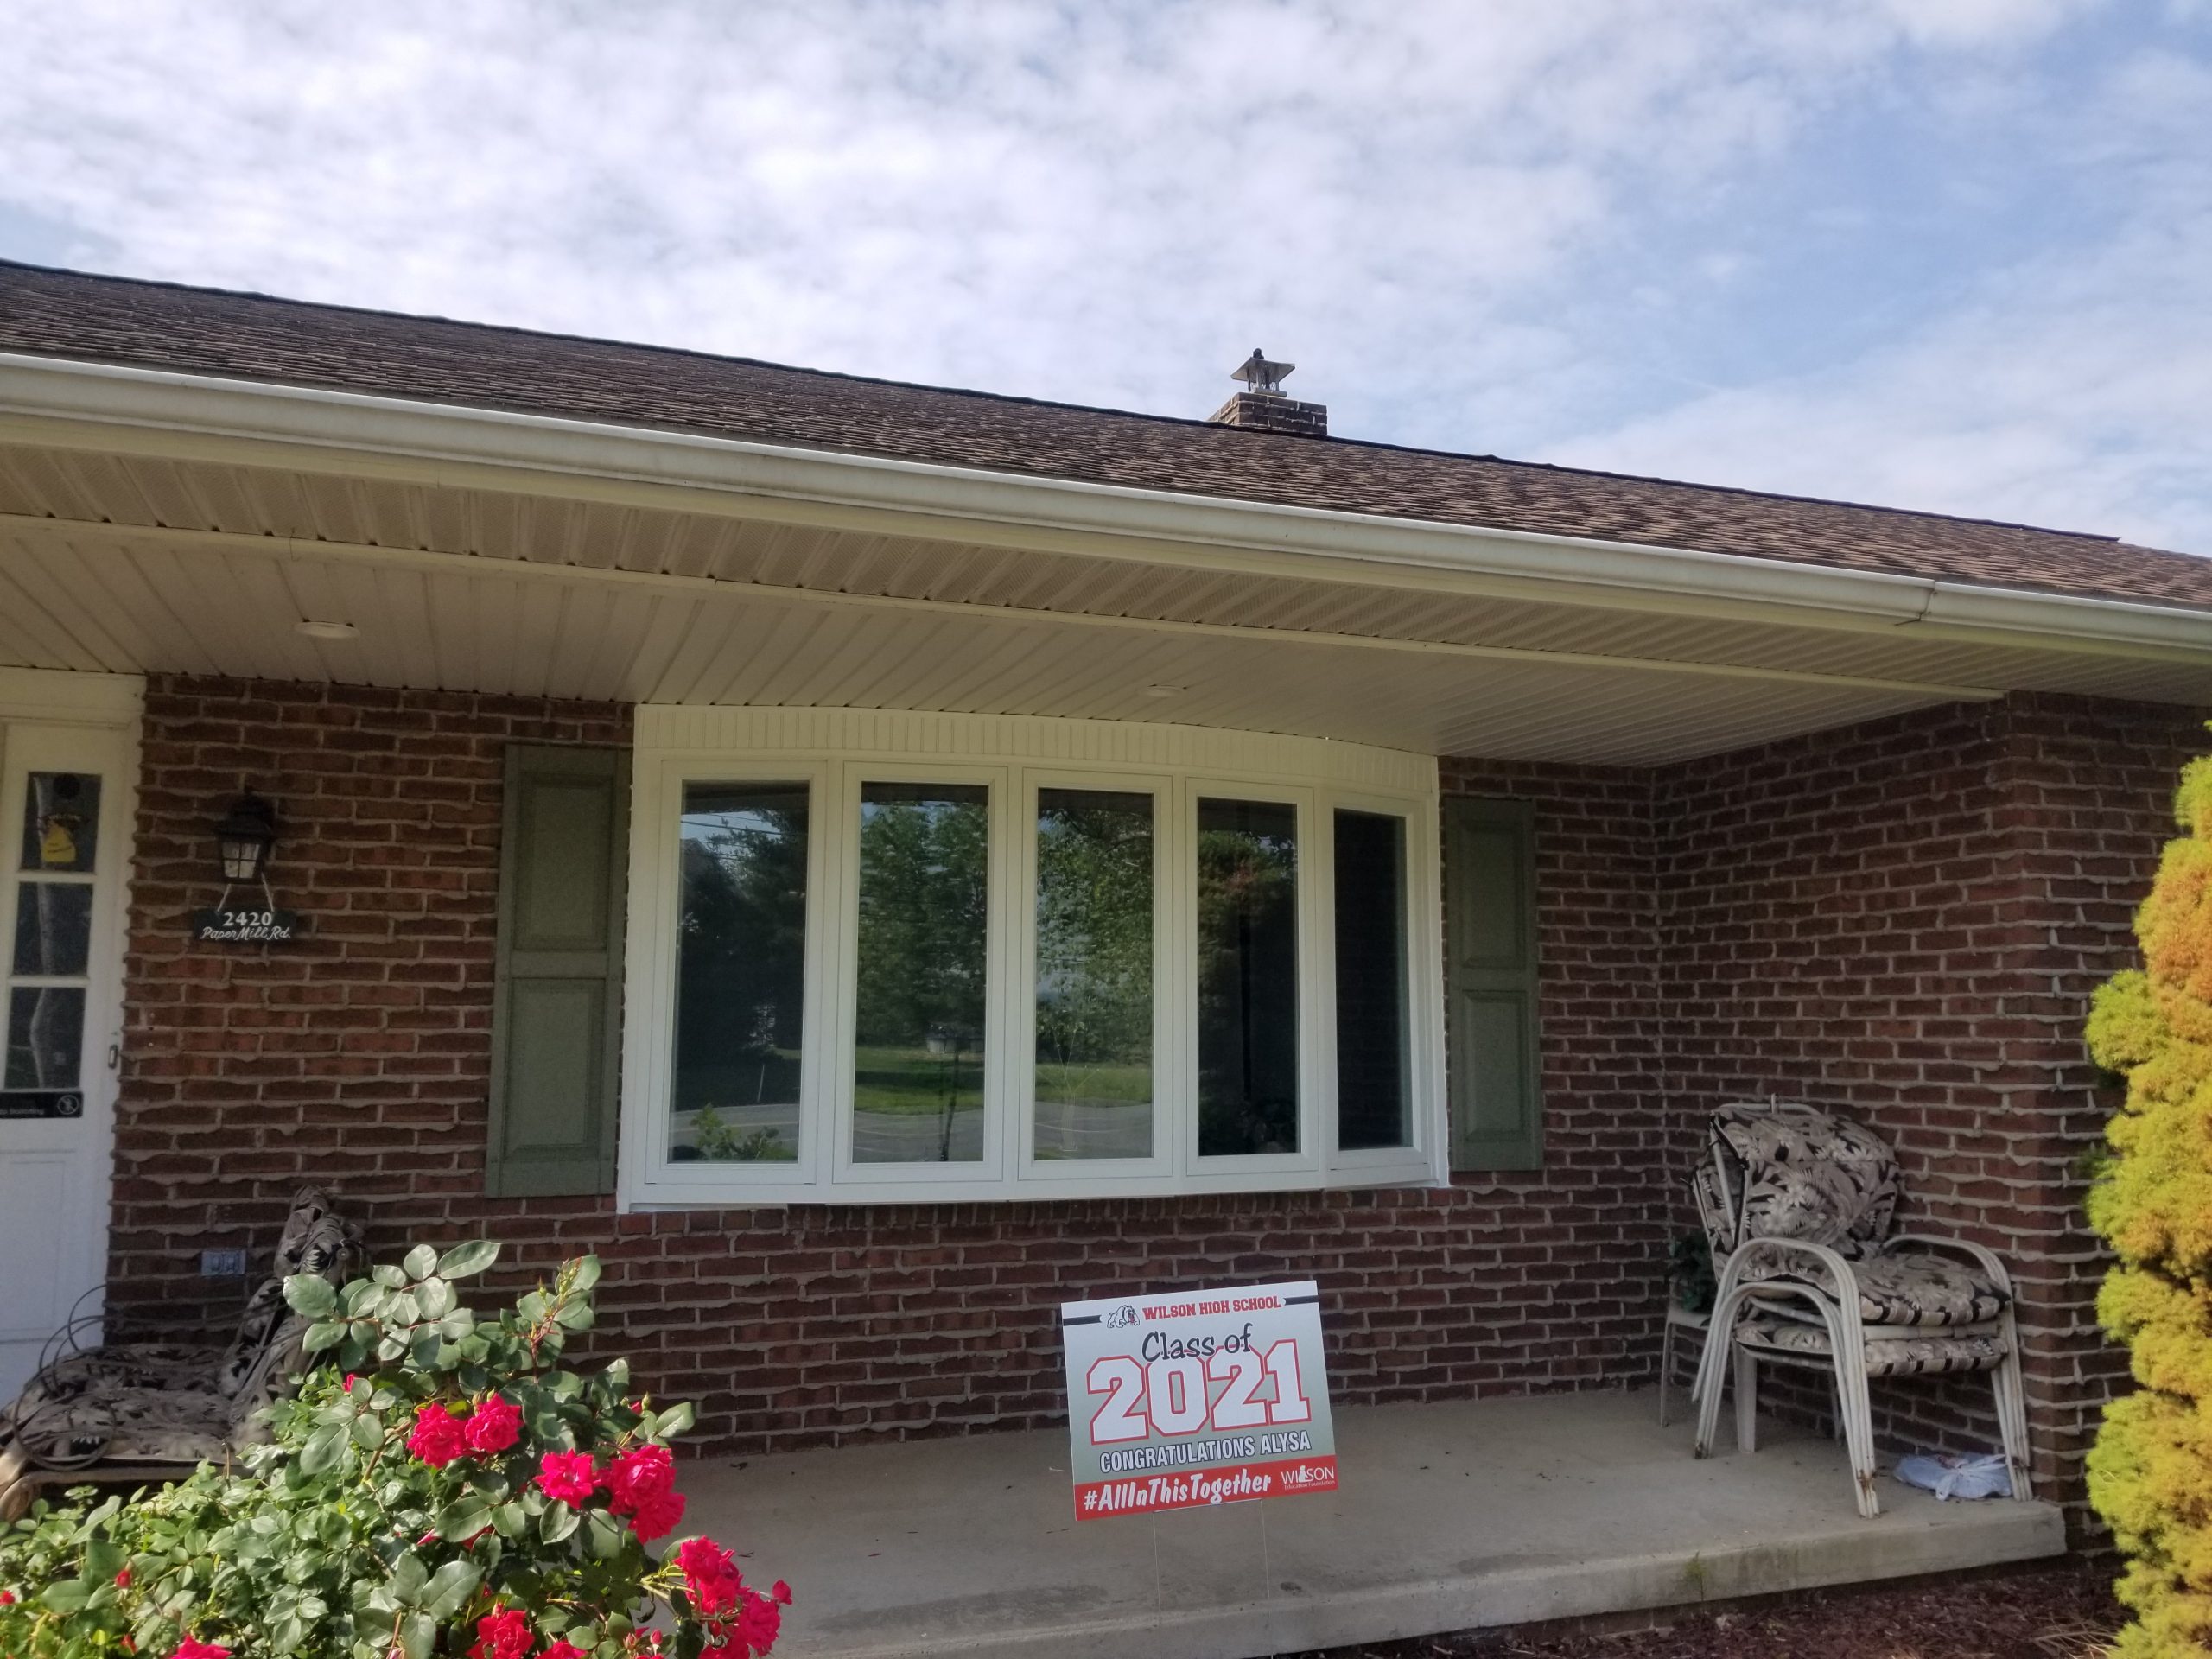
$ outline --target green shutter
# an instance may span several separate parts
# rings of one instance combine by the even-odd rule
[[[1445,803],[1448,1065],[1452,1166],[1455,1170],[1529,1170],[1541,1166],[1542,1142],[1534,808],[1528,801],[1448,798]]]
[[[592,1195],[613,1190],[622,993],[622,954],[628,817],[626,750],[511,745],[506,753],[486,1177],[492,1196]]]

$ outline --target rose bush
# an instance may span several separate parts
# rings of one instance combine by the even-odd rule
[[[557,1364],[566,1339],[592,1325],[597,1258],[579,1257],[493,1322],[460,1304],[454,1284],[489,1267],[499,1247],[476,1242],[443,1254],[424,1245],[339,1291],[310,1275],[287,1283],[291,1306],[308,1320],[308,1350],[333,1360],[273,1412],[269,1443],[246,1450],[239,1469],[204,1465],[187,1480],[123,1501],[79,1489],[60,1506],[42,1502],[0,1538],[0,1655],[8,1659],[218,1659],[295,1655],[300,1659],[642,1659],[755,1658],[773,1646],[788,1589],[748,1585],[730,1549],[695,1536],[656,1560],[645,1548],[679,1525],[685,1508],[667,1443],[691,1424],[691,1408],[631,1397],[626,1366],[619,1360],[587,1376]]]

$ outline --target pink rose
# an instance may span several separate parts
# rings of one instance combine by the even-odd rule
[[[526,1659],[534,1643],[526,1612],[517,1610],[500,1609],[485,1616],[478,1621],[478,1641],[468,1650],[468,1659]]]
[[[412,1431],[406,1443],[410,1452],[432,1468],[442,1468],[466,1453],[468,1448],[463,1421],[442,1402],[430,1402],[419,1408]]]
[[[468,1449],[480,1455],[490,1456],[511,1448],[518,1439],[523,1418],[519,1408],[495,1394],[478,1405],[465,1422],[465,1433]]]
[[[544,1454],[536,1483],[549,1498],[576,1506],[588,1503],[601,1482],[594,1459],[589,1452],[555,1452]]]
[[[611,1462],[605,1480],[610,1494],[610,1507],[618,1516],[632,1513],[644,1499],[672,1491],[674,1482],[673,1459],[666,1447],[648,1443],[617,1455]]]
[[[687,1502],[683,1495],[671,1491],[647,1495],[638,1503],[629,1516],[633,1533],[641,1542],[651,1542],[671,1533],[682,1519]]]

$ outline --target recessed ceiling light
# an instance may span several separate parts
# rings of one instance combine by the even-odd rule
[[[295,624],[297,632],[311,639],[324,640],[344,640],[358,637],[359,630],[355,625],[345,621],[303,620]]]
[[[1181,695],[1189,689],[1182,684],[1162,683],[1153,683],[1143,687],[1143,696],[1151,698],[1164,698]]]

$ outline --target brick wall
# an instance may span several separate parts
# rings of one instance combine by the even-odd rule
[[[196,1277],[202,1248],[241,1245],[264,1260],[295,1184],[313,1175],[366,1218],[375,1249],[486,1232],[512,1241],[530,1270],[587,1248],[609,1258],[601,1344],[626,1351],[650,1386],[699,1400],[706,1446],[741,1451],[860,1433],[1051,1422],[1065,1411],[1054,1306],[1063,1296],[1259,1275],[1318,1274],[1325,1287],[1335,1397],[1355,1403],[1612,1383],[1651,1375],[1667,1200],[1648,1179],[1663,1132],[1654,1116],[1647,785],[1632,778],[1562,769],[1454,768],[1453,785],[1539,799],[1549,1156],[1542,1173],[1468,1182],[1452,1190],[977,1205],[799,1207],[615,1217],[606,1199],[488,1201],[480,1194],[503,744],[626,741],[625,710],[499,698],[158,677],[149,683],[118,1148],[117,1303],[178,1329],[215,1326],[237,1294]],[[311,930],[298,948],[258,954],[190,949],[182,918],[215,898],[207,826],[245,781],[276,801],[284,823],[271,880]]]
[[[2044,1491],[2075,1494],[2098,1405],[2126,1366],[2097,1335],[2091,1305],[2102,1261],[2081,1218],[2082,1155],[2099,1144],[2105,1115],[2081,1038],[2089,990],[2133,956],[2129,923],[2172,824],[2167,804],[2182,760],[2202,747],[2202,727],[2183,710],[2018,696],[2003,702],[1939,709],[1668,770],[1656,782],[1663,1003],[1670,1013],[1665,1087],[1684,1165],[1698,1152],[1703,1111],[1720,1099],[1775,1094],[1843,1104],[1897,1147],[1908,1185],[1900,1225],[1965,1235],[1999,1251],[2016,1278],[2037,1475]],[[1995,1444],[1986,1378],[1876,1382],[1878,1433],[1892,1447]]]
[[[2168,829],[2164,803],[2200,729],[2180,713],[2035,697],[1927,713],[1652,772],[1446,761],[1445,789],[1536,801],[1548,1157],[1541,1173],[1464,1179],[1450,1190],[996,1205],[803,1207],[616,1217],[606,1199],[486,1200],[482,1160],[503,745],[627,741],[626,710],[519,699],[160,677],[149,683],[117,1158],[116,1301],[178,1330],[219,1325],[238,1294],[196,1277],[202,1248],[239,1245],[264,1257],[294,1185],[315,1175],[366,1218],[376,1249],[487,1232],[513,1241],[525,1271],[587,1248],[609,1258],[602,1344],[628,1351],[652,1387],[700,1401],[706,1446],[736,1452],[859,1435],[1052,1422],[1064,1409],[1052,1306],[1062,1296],[1296,1272],[1323,1281],[1337,1397],[1355,1403],[1648,1382],[1654,1373],[1665,1240],[1688,1220],[1679,1192],[1705,1109],[1727,1095],[1777,1091],[1848,1103],[1899,1144],[1917,1220],[1961,1228],[2007,1252],[2020,1273],[2040,1472],[2072,1486],[2095,1402],[2118,1370],[2088,1320],[2096,1254],[2079,1229],[2077,1158],[2101,1122],[2078,1036],[2088,988],[2129,957],[2126,922]],[[264,955],[189,949],[182,918],[215,898],[207,826],[245,782],[276,801],[285,831],[271,872],[281,899],[310,918],[304,944]],[[1986,1438],[1976,1379],[1883,1393],[1892,1440]]]

